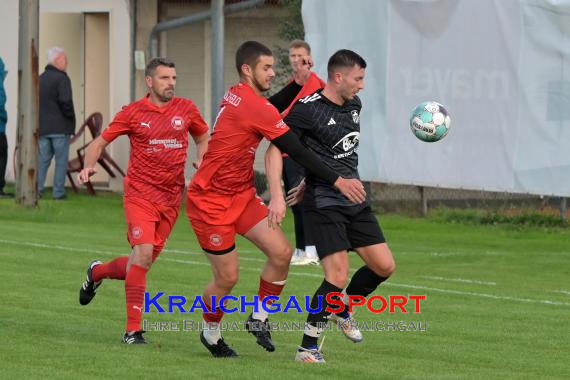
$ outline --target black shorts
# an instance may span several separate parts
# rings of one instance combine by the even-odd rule
[[[317,252],[320,259],[335,252],[365,247],[386,242],[383,233],[377,220],[370,207],[366,205],[365,209],[355,210],[351,207],[329,207],[318,209],[313,207],[309,210],[305,210],[305,223],[310,232],[312,238],[315,243]]]

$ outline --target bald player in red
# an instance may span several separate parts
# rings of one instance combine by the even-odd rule
[[[224,314],[222,308],[212,302],[215,296],[216,303],[223,297],[230,294],[239,279],[239,261],[235,243],[235,234],[240,234],[254,243],[268,258],[262,271],[258,293],[259,303],[247,320],[246,327],[256,338],[258,344],[270,352],[276,350],[270,335],[267,313],[261,306],[267,296],[279,296],[286,282],[292,250],[279,225],[285,213],[285,202],[281,188],[271,188],[272,198],[268,208],[255,193],[253,165],[256,151],[262,138],[266,138],[309,170],[335,187],[355,203],[362,203],[366,196],[361,182],[356,179],[343,179],[325,165],[312,153],[305,149],[283,121],[278,111],[261,94],[269,89],[274,75],[272,51],[259,42],[249,41],[241,45],[236,52],[236,65],[241,81],[227,91],[221,104],[203,163],[194,176],[188,190],[186,204],[187,213],[195,233],[212,266],[213,278],[204,290],[203,297],[209,312],[202,315],[210,327],[200,334],[201,341],[214,357],[232,357],[238,355],[222,338],[219,324]],[[266,173],[272,177],[281,173]]]
[[[121,256],[105,263],[95,260],[88,266],[87,277],[80,290],[80,304],[85,305],[92,301],[104,278],[125,280],[127,322],[123,342],[129,344],[146,344],[141,327],[141,321],[146,285],[146,274],[161,252],[177,218],[184,192],[184,174],[190,133],[196,145],[196,160],[192,164],[198,168],[207,149],[209,136],[209,130],[196,105],[190,100],[174,96],[176,72],[174,63],[162,58],[155,58],[148,63],[145,72],[145,80],[149,92],[145,97],[124,107],[115,117],[107,129],[88,146],[84,168],[78,175],[78,180],[83,184],[96,172],[95,165],[105,147],[121,135],[128,135],[131,147],[128,170],[124,183],[124,207],[128,229],[127,236],[132,249],[131,256]]]

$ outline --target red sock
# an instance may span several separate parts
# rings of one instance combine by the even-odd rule
[[[258,293],[259,295],[259,300],[262,301],[265,297],[270,296],[279,296],[281,293],[285,285],[280,285],[269,282],[260,277],[260,284]]]
[[[146,277],[147,269],[135,264],[132,264],[126,275],[125,282],[126,303],[127,309],[127,320],[126,331],[141,331],[141,325],[142,313],[144,305],[144,294],[146,287]]]
[[[126,276],[126,269],[129,258],[129,256],[121,256],[116,258],[111,261],[95,266],[92,271],[92,277],[95,282],[97,282],[103,279],[113,279],[124,280]]]
[[[205,304],[206,307],[209,312],[207,313],[203,313],[203,319],[208,323],[219,323],[223,317],[225,313],[220,309],[218,307],[214,313],[211,312],[212,308],[209,304]]]

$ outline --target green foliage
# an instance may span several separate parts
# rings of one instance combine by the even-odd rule
[[[279,30],[279,36],[286,46],[293,40],[298,39],[304,39],[304,28],[301,10],[302,0],[283,0],[279,3],[286,9],[287,15]],[[272,88],[271,93],[272,94],[280,90],[289,80],[292,74],[292,70],[289,63],[288,54],[288,48],[284,48],[277,44],[273,49],[278,69]]]

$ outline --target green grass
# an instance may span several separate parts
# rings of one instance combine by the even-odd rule
[[[349,342],[337,331],[328,332],[324,349],[327,363],[324,367],[293,362],[294,353],[302,335],[298,332],[274,332],[277,349],[273,354],[263,351],[246,332],[232,331],[223,334],[241,356],[235,360],[213,359],[200,343],[197,332],[150,332],[145,335],[152,344],[134,347],[119,343],[125,320],[123,282],[106,281],[91,304],[85,307],[78,305],[77,297],[87,263],[94,258],[106,260],[129,252],[120,196],[102,193],[96,197],[71,194],[67,201],[42,200],[38,209],[31,210],[15,205],[13,200],[0,198],[0,277],[2,281],[0,300],[0,379],[35,378],[73,379],[108,378],[306,379],[321,378],[371,379],[522,378],[570,378],[570,330],[568,326],[570,311],[570,232],[567,228],[451,223],[436,217],[425,219],[389,215],[381,217],[381,223],[397,261],[397,273],[376,292],[386,297],[390,295],[427,294],[420,314],[375,314],[359,309],[355,318],[360,322],[421,322],[427,324],[427,331],[364,331],[365,341],[357,345]],[[148,277],[148,292],[195,297],[211,277],[210,269],[182,212],[167,247]],[[233,294],[251,296],[257,291],[262,255],[248,241],[238,240],[242,262],[241,279]],[[312,295],[321,280],[321,267],[292,267],[285,295]],[[152,311],[143,318],[155,322],[201,320],[200,314],[162,314]],[[304,322],[306,315],[276,314],[271,321]],[[229,322],[244,321],[248,315],[230,314],[224,319]],[[292,226],[289,218],[284,226],[292,241]],[[353,270],[360,265],[359,257],[352,256],[351,263]]]

